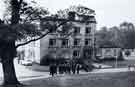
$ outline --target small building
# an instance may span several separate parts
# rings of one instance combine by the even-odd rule
[[[110,59],[115,58],[115,59],[119,57],[119,54],[121,50],[121,48],[117,46],[104,45],[104,46],[99,47],[97,51],[97,55],[99,58],[100,59]]]

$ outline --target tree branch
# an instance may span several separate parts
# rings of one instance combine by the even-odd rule
[[[24,23],[26,23],[27,22],[29,17],[34,13],[37,11],[35,11],[30,13],[29,13],[27,17],[25,18]],[[41,19],[42,18],[39,18],[35,20]],[[31,18],[31,20],[32,20],[32,19]]]
[[[41,39],[46,36],[46,35],[50,33],[49,31],[39,37],[34,39],[32,39],[26,42],[16,45],[16,49],[17,48],[19,47],[30,43]],[[60,27],[62,25],[66,23],[66,21],[61,23],[56,27],[56,29]]]
[[[23,1],[24,0],[20,0],[19,3],[19,5],[21,5]]]
[[[49,33],[51,32],[48,32],[44,34],[37,38],[29,40],[29,41],[16,45],[16,49],[17,48],[21,46],[25,45],[38,40],[43,38],[44,37]]]

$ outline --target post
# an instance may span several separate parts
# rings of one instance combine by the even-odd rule
[[[93,38],[92,36],[93,40],[93,44],[92,42],[93,48],[92,46],[93,49],[93,53],[92,51],[93,55],[92,53],[93,57],[92,57],[94,61],[95,59],[95,34],[96,24],[94,24],[93,27],[94,27],[93,30]]]
[[[118,64],[117,58],[116,56],[115,60],[116,58],[115,67],[116,69]]]

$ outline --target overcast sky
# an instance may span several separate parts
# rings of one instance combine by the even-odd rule
[[[134,12],[135,4],[135,0],[34,0],[36,1],[42,6],[49,9],[52,12],[54,12],[60,9],[64,9],[67,8],[72,5],[80,5],[78,4],[85,6],[94,10],[95,10],[96,14],[96,18],[98,23],[97,26],[97,28],[104,26],[111,27],[115,25],[117,26],[124,21],[126,21],[130,22],[135,23],[135,10]],[[1,8],[4,6],[2,5],[4,4],[0,3],[0,17],[2,17],[2,11],[5,9]],[[0,1],[4,1],[2,0],[0,0]]]

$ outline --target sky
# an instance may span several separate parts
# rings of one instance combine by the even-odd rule
[[[134,12],[135,4],[135,0],[34,0],[38,2],[38,6],[39,5],[41,6],[49,9],[49,11],[54,13],[55,12],[58,10],[67,8],[72,5],[82,5],[92,9],[95,10],[96,14],[97,26],[98,30],[100,27],[106,26],[108,27],[117,26],[121,23],[125,21],[135,23],[135,10]],[[0,18],[2,17],[4,9],[4,4],[2,3],[0,3]],[[4,1],[2,0],[0,0],[0,1]]]

